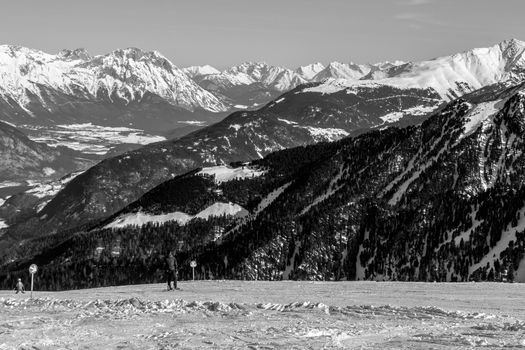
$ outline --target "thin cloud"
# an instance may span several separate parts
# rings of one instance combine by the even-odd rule
[[[432,3],[435,1],[433,0],[407,0],[401,3],[402,5],[413,6],[427,5]]]
[[[448,24],[443,21],[437,20],[424,13],[410,12],[406,12],[404,13],[399,13],[393,16],[396,20],[403,21],[407,22],[409,27],[415,29],[419,28],[426,25],[442,26],[446,26]]]

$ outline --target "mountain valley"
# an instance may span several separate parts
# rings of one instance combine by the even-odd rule
[[[178,69],[158,53],[127,49],[94,58],[81,51],[61,53],[60,60],[43,55],[51,70],[66,67],[68,73],[53,81],[53,93],[37,68],[27,68],[42,80],[17,80],[11,84],[25,86],[25,94],[2,94],[4,103],[21,115],[6,112],[14,126],[26,125],[33,140],[17,133],[40,160],[32,166],[56,170],[50,181],[4,197],[0,205],[2,269],[5,283],[32,260],[47,268],[42,280],[48,289],[101,286],[111,284],[151,282],[158,279],[164,248],[183,242],[180,252],[184,275],[188,275],[187,261],[197,258],[203,272],[220,278],[337,280],[344,279],[454,281],[511,279],[525,282],[523,199],[523,152],[525,43],[510,39],[492,47],[420,62],[398,62],[373,65],[313,64],[293,71],[258,63],[243,64],[221,72],[209,66]],[[114,124],[82,118],[73,120],[59,107],[66,95],[112,112],[106,116],[123,115]],[[129,71],[152,62],[156,73],[167,84],[175,78],[165,75],[169,70],[194,92],[181,99],[173,86],[168,94],[151,89],[150,75],[127,76]],[[33,112],[47,132],[43,133],[25,122]],[[98,86],[83,84],[88,70],[97,72]],[[165,109],[180,119],[155,124]],[[167,126],[188,125],[186,136]],[[67,153],[68,166],[53,163]],[[4,180],[20,187],[16,175]],[[134,277],[125,271],[131,266],[140,273]],[[156,111],[150,120],[144,118],[144,112]],[[25,163],[19,168],[30,173],[32,168]],[[39,154],[56,152],[50,160]],[[106,158],[90,168],[97,156]],[[40,103],[48,112],[37,113]],[[194,117],[202,111],[207,117]],[[11,134],[15,128],[5,124]],[[114,66],[131,68],[111,70]]]
[[[525,88],[522,84],[513,86],[495,86],[467,95],[444,106],[421,124],[402,128],[392,127],[342,139],[282,150],[255,161],[195,170],[162,183],[128,206],[105,219],[85,224],[81,227],[30,240],[20,246],[5,260],[4,271],[24,269],[30,260],[47,267],[41,281],[50,289],[154,281],[161,268],[164,247],[176,246],[182,241],[178,257],[181,262],[183,277],[190,273],[187,261],[196,258],[202,271],[219,278],[336,280],[343,279],[454,281],[511,279],[524,282],[523,250],[525,226],[523,173],[525,169],[523,134],[525,122]],[[194,216],[183,221],[173,219],[176,213]],[[135,278],[126,272],[132,264]],[[246,211],[239,216],[239,207]],[[57,273],[65,277],[56,280]]]

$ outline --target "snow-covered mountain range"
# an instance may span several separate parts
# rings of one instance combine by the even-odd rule
[[[186,118],[193,118],[198,109],[207,111],[232,108],[240,101],[247,101],[239,109],[262,101],[265,105],[258,110],[237,111],[217,123],[177,140],[170,140],[141,148],[123,155],[105,160],[69,182],[64,189],[46,200],[51,200],[46,207],[32,207],[32,221],[17,214],[22,211],[17,198],[11,198],[5,203],[11,206],[7,214],[1,213],[13,230],[24,234],[37,232],[48,233],[59,227],[71,227],[116,212],[158,184],[198,167],[262,158],[275,151],[325,141],[332,141],[393,125],[403,126],[419,123],[446,101],[477,89],[495,91],[521,81],[525,72],[524,58],[525,42],[509,40],[489,48],[472,50],[454,55],[416,63],[388,62],[372,65],[331,63],[326,66],[314,64],[293,70],[260,63],[247,63],[219,72],[210,66],[179,69],[157,53],[145,53],[136,49],[118,50],[108,55],[91,57],[83,50],[67,51],[55,56],[40,53],[32,59],[28,69],[22,68],[24,48],[9,48],[12,70],[4,69],[2,78],[21,89],[17,94],[5,93],[0,101],[0,114],[15,119],[25,117],[56,122],[71,115],[103,121],[113,118],[122,123],[131,121],[150,127],[159,116],[164,121],[183,113]],[[175,81],[180,81],[206,99],[180,97],[177,83],[168,91],[155,90]],[[79,79],[90,74],[102,80],[91,81]],[[219,101],[213,108],[206,101]],[[301,84],[284,93],[280,92],[296,85]],[[38,82],[24,76],[35,76]],[[279,95],[268,103],[273,94]],[[134,125],[133,133],[141,128]],[[152,68],[152,74],[143,73]]]
[[[448,100],[490,84],[508,80],[520,80],[524,77],[525,61],[525,43],[516,39],[510,39],[488,48],[481,48],[425,61],[405,63],[401,61],[385,62],[374,64],[363,64],[332,62],[325,66],[320,63],[300,67],[293,71],[287,68],[271,66],[263,63],[246,63],[219,72],[209,66],[191,68],[193,79],[206,89],[226,94],[229,88],[242,85],[247,86],[258,83],[281,92],[289,90],[307,82],[324,82],[328,89],[335,89],[333,85],[346,86],[366,85],[372,83],[390,85],[398,87],[431,88]]]
[[[315,63],[299,67],[294,70],[259,62],[248,62],[226,69],[221,72],[210,66],[195,66],[184,69],[190,77],[203,88],[224,97],[232,103],[239,107],[255,107],[263,104],[283,93],[303,84],[323,81],[327,79],[342,79],[353,81],[360,79],[373,71],[380,71],[405,63],[400,61],[393,63],[361,64],[332,62],[325,66],[321,63]]]
[[[247,105],[251,107],[268,102],[275,94],[284,92],[310,81],[319,81],[325,78],[359,78],[373,69],[368,65],[361,66],[336,63],[332,63],[326,68],[319,63],[301,67],[294,71],[286,68],[260,63],[249,62],[220,71],[208,65],[180,69],[157,51],[146,52],[136,48],[119,49],[104,55],[92,56],[84,49],[64,50],[56,54],[48,54],[41,51],[18,46],[0,45],[0,119],[16,124],[35,123],[67,122],[68,117],[78,123],[100,122],[104,120],[111,123],[112,114],[105,111],[90,111],[93,116],[91,120],[82,115],[74,117],[79,104],[84,110],[87,105],[111,105],[129,109],[131,105],[145,103],[148,96],[154,96],[169,105],[187,112],[204,111],[215,113],[225,112],[242,107],[250,101],[239,100],[231,90],[257,84],[265,97]],[[119,125],[119,120],[114,115],[113,126]],[[192,114],[182,113],[180,121]],[[138,122],[131,118],[128,122]],[[66,104],[70,109],[63,109]]]
[[[346,78],[325,80],[322,85],[308,91],[315,91],[323,93],[329,93],[359,86],[370,86],[371,84],[390,85],[398,87],[423,88],[430,88],[434,90],[445,100],[450,100],[488,85],[506,81],[517,82],[522,80],[525,76],[525,42],[513,39],[502,42],[492,47],[475,49],[454,55],[441,57],[426,61],[416,62],[411,62],[382,69],[372,70],[367,74],[357,81]]]
[[[400,88],[431,88],[444,99],[448,100],[487,85],[510,80],[516,81],[523,78],[525,43],[514,38],[488,48],[476,49],[427,61],[405,63],[400,61],[365,64],[331,62],[326,65],[315,63],[293,69],[257,62],[246,62],[221,71],[209,65],[180,69],[157,51],[147,52],[134,48],[120,49],[104,55],[92,56],[83,49],[64,50],[57,54],[49,54],[24,47],[5,45],[0,46],[0,119],[21,126],[26,125],[91,124],[115,127],[132,126],[149,132],[174,129],[190,122],[208,123],[219,120],[229,112],[264,105],[281,94],[303,84],[314,82],[323,83],[314,90],[322,93],[338,91],[355,86],[388,85]]]
[[[74,138],[65,139],[61,130],[67,126],[91,125],[90,131],[95,140],[105,137],[104,132],[110,128],[130,128],[151,136],[136,144],[143,144],[164,137],[181,136],[185,133],[220,120],[232,111],[264,105],[273,98],[298,85],[312,81],[325,67],[319,63],[301,67],[295,71],[262,63],[246,63],[227,69],[222,72],[210,66],[194,67],[180,69],[157,51],[146,52],[136,48],[119,49],[104,55],[92,56],[85,49],[66,50],[53,54],[18,46],[0,45],[0,120],[10,123],[36,141],[48,140],[52,147],[63,145],[69,147],[75,144]],[[98,149],[99,145],[87,142],[72,148]],[[121,143],[129,143],[130,138],[122,138]]]
[[[214,112],[226,111],[228,107],[215,96],[199,87],[184,73],[158,52],[147,52],[134,48],[116,50],[108,54],[92,57],[83,49],[63,51],[56,55],[52,55],[22,47],[2,45],[0,49],[0,93],[4,99],[11,99],[25,109],[31,110],[29,104],[36,100],[46,107],[48,103],[44,88],[49,88],[67,95],[89,98],[101,98],[111,101],[116,98],[126,104],[141,99],[147,92],[158,95],[174,105],[190,110],[200,108]]]

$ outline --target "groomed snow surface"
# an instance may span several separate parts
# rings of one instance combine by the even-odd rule
[[[424,349],[525,348],[525,312],[522,306],[525,296],[525,286],[521,284],[475,283],[413,283],[337,282],[185,281],[179,283],[180,291],[166,292],[164,284],[139,285],[59,292],[35,292],[33,301],[29,299],[28,293],[15,295],[12,291],[0,291],[0,349],[176,349],[381,349]]]

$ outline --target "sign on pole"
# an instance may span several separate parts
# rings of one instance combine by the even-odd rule
[[[31,275],[31,289],[30,298],[32,299],[34,276],[34,275],[38,270],[38,268],[36,264],[31,264],[29,268],[29,272]]]
[[[195,270],[196,265],[197,267],[197,262],[194,260],[193,259],[190,263],[190,267],[192,268],[192,279],[194,282],[195,278],[195,274],[194,272]]]

